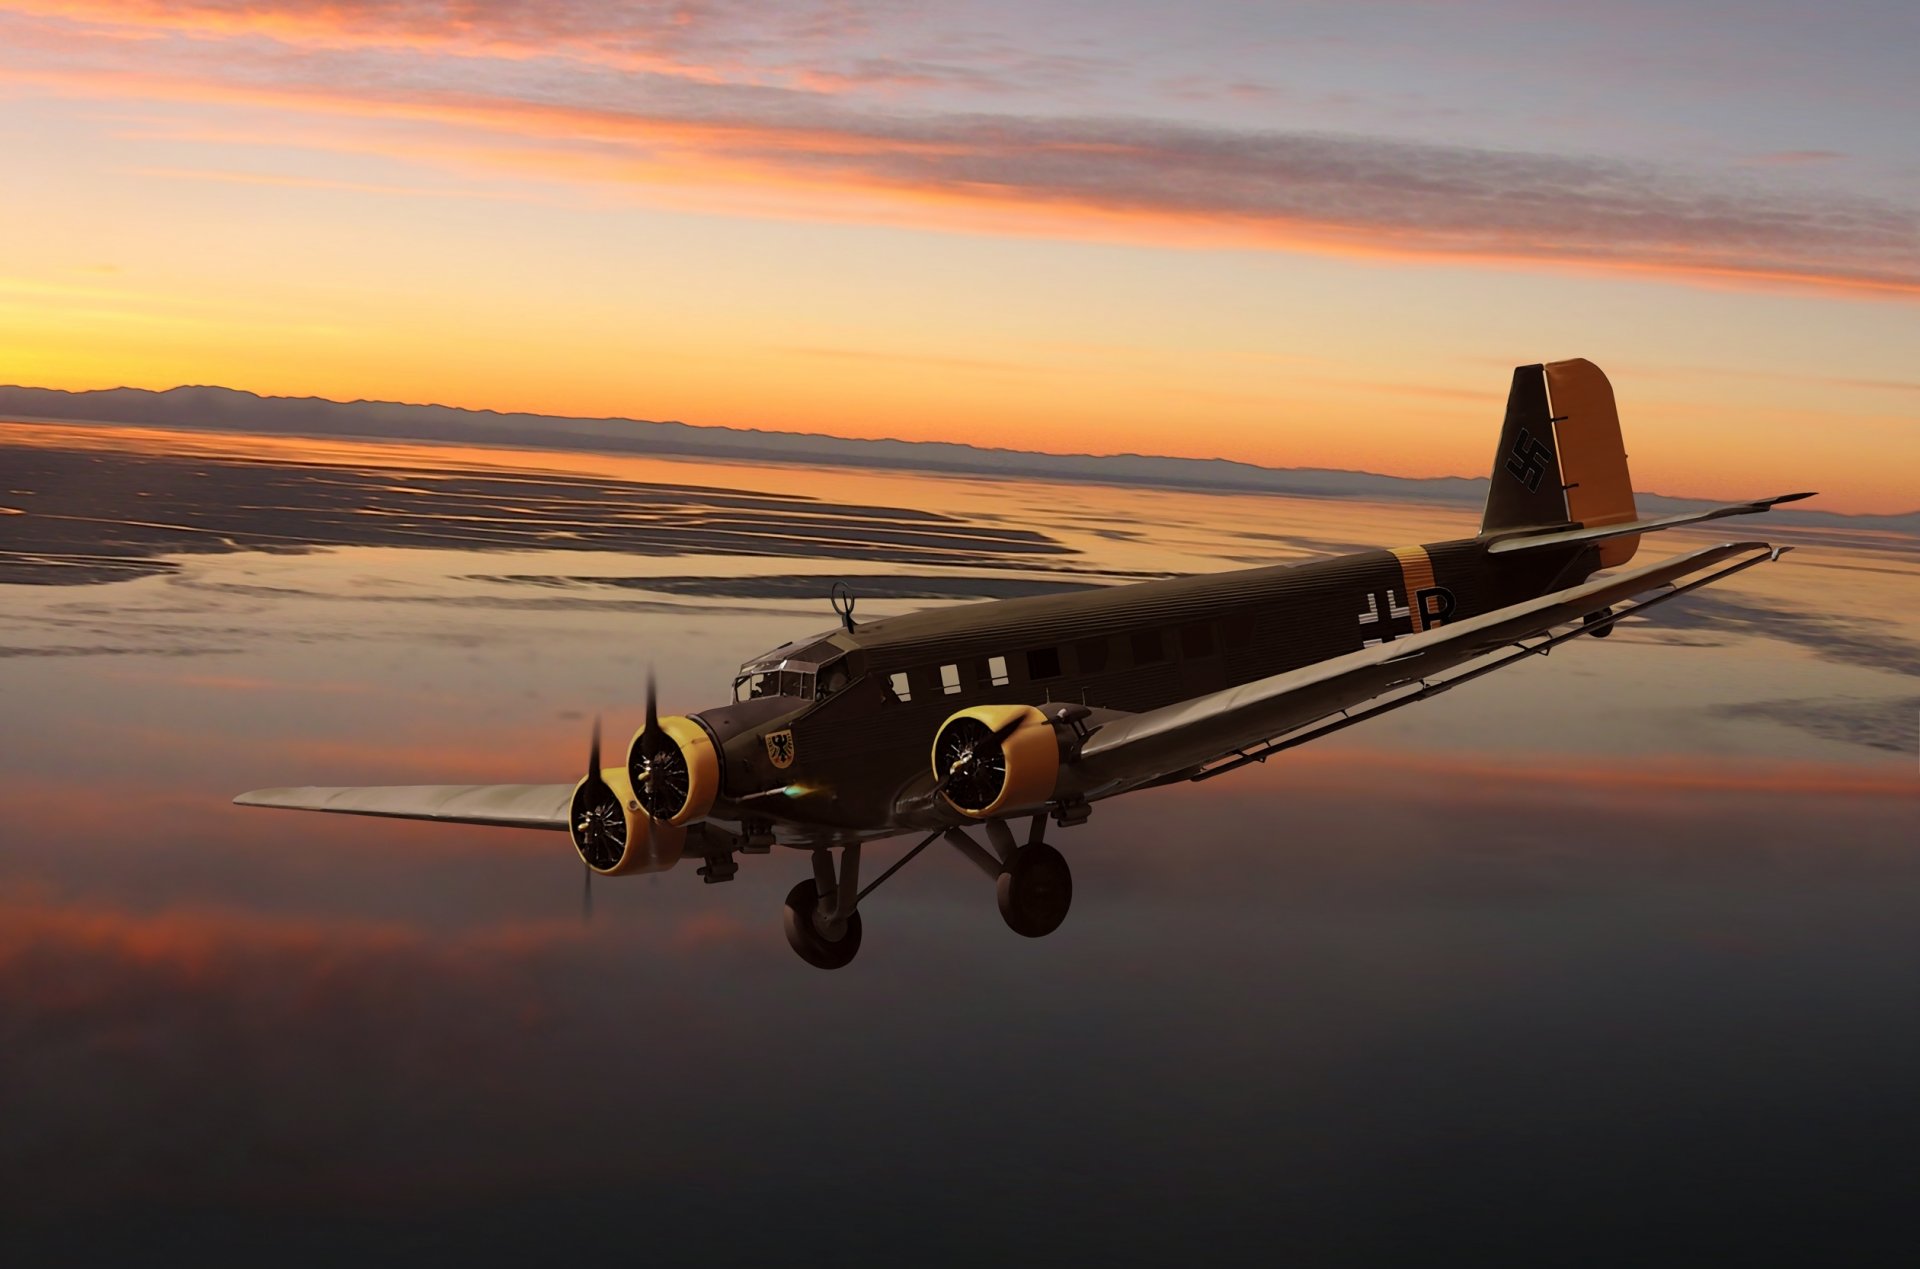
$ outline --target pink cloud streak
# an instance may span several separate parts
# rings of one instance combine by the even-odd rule
[[[183,33],[155,41],[99,45],[39,24],[36,45],[12,53],[15,80],[70,95],[198,103],[363,121],[330,139],[336,147],[451,166],[618,187],[712,211],[912,224],[971,232],[1038,234],[1178,245],[1219,245],[1413,261],[1474,262],[1649,276],[1707,285],[1791,288],[1897,298],[1920,296],[1920,215],[1905,205],[1858,196],[1814,194],[1749,173],[1701,175],[1643,163],[1357,137],[1247,130],[1118,118],[1074,118],[857,109],[835,94],[750,81],[753,72],[698,60],[744,19],[732,6],[653,6],[609,21],[587,6],[196,3],[181,11],[138,0],[93,0],[74,12],[102,21]],[[547,55],[585,41],[622,59],[638,53],[662,65],[604,64],[557,76]],[[839,90],[855,80],[820,70],[797,79]]]

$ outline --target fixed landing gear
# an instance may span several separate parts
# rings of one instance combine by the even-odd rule
[[[1026,938],[1039,938],[1051,933],[1064,923],[1072,898],[1072,878],[1067,862],[1058,850],[1041,842],[1019,848],[996,882],[998,906],[1007,927]]]
[[[794,886],[784,902],[784,928],[791,947],[808,963],[820,969],[839,969],[850,963],[860,948],[862,932],[861,919],[857,911],[859,844],[845,846],[837,878],[831,852],[823,848],[813,851],[815,876]]]
[[[1061,853],[1043,841],[1047,817],[1037,814],[1032,820],[1026,845],[1016,846],[1011,831],[1004,821],[990,821],[984,826],[994,853],[981,848],[961,829],[948,830],[947,839],[994,880],[1000,913],[1008,927],[1024,937],[1039,938],[1056,931],[1066,918],[1072,899],[1071,870]]]
[[[820,921],[818,914],[821,906],[815,882],[810,879],[798,883],[786,897],[784,909],[784,926],[790,945],[809,964],[822,969],[837,969],[849,964],[857,953],[861,944],[862,928],[859,914],[855,912],[838,925],[837,937],[829,934],[832,924]]]
[[[1026,845],[1017,845],[1005,821],[991,820],[983,826],[992,849],[984,848],[961,827],[934,831],[863,890],[858,885],[860,845],[843,846],[837,870],[831,849],[813,850],[814,876],[795,885],[784,903],[784,928],[791,947],[809,964],[822,969],[839,969],[850,963],[859,950],[862,932],[858,903],[934,841],[944,838],[994,881],[1000,913],[1008,927],[1025,938],[1040,938],[1053,932],[1065,921],[1072,899],[1072,874],[1062,854],[1044,842],[1046,815],[1033,816]]]

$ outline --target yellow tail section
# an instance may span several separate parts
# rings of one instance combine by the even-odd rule
[[[1554,436],[1569,520],[1589,528],[1631,521],[1638,518],[1613,390],[1605,374],[1589,360],[1573,359],[1544,365]],[[1638,533],[1598,541],[1601,568],[1618,567],[1631,559],[1638,549]]]

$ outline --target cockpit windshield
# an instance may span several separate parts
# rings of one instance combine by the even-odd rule
[[[838,658],[822,667],[793,660],[766,661],[746,664],[734,681],[734,699],[740,701],[775,696],[812,700],[830,697],[848,685],[851,678],[844,658]]]
[[[783,670],[757,670],[744,673],[736,678],[734,684],[736,702],[771,696],[784,696],[808,699],[814,698],[815,675],[812,670],[787,669]]]

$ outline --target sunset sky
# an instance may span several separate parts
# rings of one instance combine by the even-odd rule
[[[68,388],[214,383],[261,391],[1100,452],[1128,450],[1424,475],[1484,473],[1509,366],[1586,355],[1614,378],[1642,490],[1739,497],[1818,487],[1828,510],[1894,512],[1920,508],[1920,6],[1890,3],[1186,3],[514,3],[483,0],[0,0],[0,381]]]

